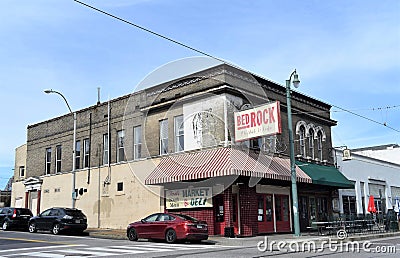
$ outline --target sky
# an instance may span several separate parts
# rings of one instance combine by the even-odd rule
[[[339,124],[332,128],[333,145],[354,148],[400,142],[400,0],[337,0],[333,1],[315,0],[296,1],[292,0],[217,1],[171,0],[82,0],[83,2],[229,62],[283,85],[293,70],[297,69],[301,83],[298,91],[335,106],[346,109],[378,122],[376,123],[333,107],[331,115]],[[0,190],[13,174],[15,148],[26,142],[26,129],[29,125],[68,113],[67,107],[58,96],[44,94],[42,90],[51,88],[63,93],[74,111],[96,104],[97,98],[97,87],[101,87],[101,101],[132,93],[148,74],[169,62],[202,55],[93,10],[72,0],[0,0],[0,114],[2,118],[0,129]]]

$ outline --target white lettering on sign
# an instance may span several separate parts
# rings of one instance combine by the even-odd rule
[[[166,209],[174,209],[191,208],[208,207],[212,207],[212,187],[201,187],[199,188],[192,188],[182,189],[170,190],[166,190]]]
[[[257,137],[278,134],[282,133],[281,132],[280,102],[277,101],[275,102],[257,107],[243,111],[235,112],[235,141],[242,141]]]

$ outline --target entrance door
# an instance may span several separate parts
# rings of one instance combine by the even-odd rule
[[[274,232],[273,213],[273,208],[272,195],[270,194],[260,194],[257,196],[258,200],[258,215],[257,219],[258,221],[258,229],[259,233],[270,233]]]
[[[30,200],[29,205],[29,209],[32,211],[33,215],[37,215],[38,214],[37,209],[38,193],[37,191],[31,191],[30,193],[29,191],[29,196]]]
[[[290,232],[290,217],[289,200],[289,196],[287,195],[275,195],[275,206],[276,226],[276,231],[279,232]]]
[[[300,229],[302,231],[306,231],[307,227],[310,225],[309,216],[309,207],[308,196],[300,196],[299,199],[299,211]]]
[[[215,232],[214,230],[215,235],[224,235],[225,224],[224,217],[224,204],[222,196],[216,196],[214,199],[215,206],[214,210],[215,218]]]

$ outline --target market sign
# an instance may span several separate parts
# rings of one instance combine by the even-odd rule
[[[276,101],[268,104],[252,108],[247,110],[234,113],[235,121],[235,141],[242,141],[263,136],[279,134],[281,133],[280,101]]]
[[[166,190],[166,209],[174,209],[195,208],[208,207],[212,207],[212,187],[200,187],[196,188],[177,189],[173,190]]]

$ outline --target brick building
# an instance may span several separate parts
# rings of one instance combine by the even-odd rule
[[[290,168],[288,143],[285,88],[271,81],[225,64],[217,66],[171,81],[77,111],[76,166],[75,178],[76,207],[82,209],[88,217],[89,227],[124,228],[129,222],[142,218],[152,212],[167,211],[185,213],[207,221],[210,227],[210,234],[223,234],[226,229],[232,230],[236,235],[246,236],[275,232],[291,232],[292,226],[290,187]],[[350,188],[354,186],[334,168],[331,153],[331,127],[337,124],[330,117],[330,105],[297,92],[292,92],[293,122],[297,160],[296,167],[301,225],[303,229],[315,220],[323,220],[332,215],[332,201],[339,188]],[[69,114],[29,126],[26,151],[26,165],[23,178],[15,172],[12,201],[31,208],[33,199],[38,212],[52,206],[71,206],[72,182],[73,117]],[[280,101],[282,133],[239,142],[235,141],[234,126],[234,112],[258,106],[270,101]]]

